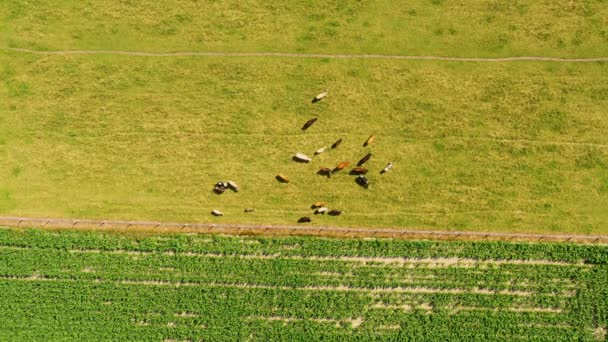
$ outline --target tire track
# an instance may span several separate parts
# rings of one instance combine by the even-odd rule
[[[421,60],[444,61],[467,62],[500,62],[523,61],[567,62],[573,63],[608,62],[608,57],[582,58],[571,58],[528,56],[486,58],[474,57],[457,57],[435,56],[393,55],[371,54],[333,54],[299,53],[263,52],[202,52],[192,51],[170,52],[156,52],[113,50],[52,50],[46,51],[21,48],[17,48],[5,47],[4,49],[10,51],[43,55],[97,55],[95,54],[159,57],[195,56],[208,57],[270,57],[293,58],[312,58],[335,59],[373,59],[396,60]]]
[[[608,235],[541,234],[519,233],[485,232],[455,231],[437,231],[395,228],[376,229],[372,228],[357,228],[291,225],[240,224],[220,223],[170,223],[143,221],[100,220],[17,217],[0,216],[0,226],[19,227],[28,227],[72,229],[107,230],[151,231],[161,233],[198,233],[244,235],[286,235],[326,236],[346,238],[360,237],[376,238],[415,239],[438,240],[478,240],[509,241],[526,241],[539,242],[544,241],[574,243],[591,243],[608,244]]]

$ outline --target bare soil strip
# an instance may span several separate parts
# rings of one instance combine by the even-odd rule
[[[460,306],[462,307],[457,307],[452,310],[453,314],[457,313],[461,311],[490,311],[497,312],[502,311],[519,312],[532,313],[530,312],[539,313],[547,313],[558,314],[563,312],[563,308],[550,308],[528,307],[517,307],[495,308],[472,307],[468,307]]]
[[[103,220],[17,217],[0,216],[0,226],[21,227],[30,227],[63,229],[105,230],[124,231],[134,232],[138,231],[160,233],[199,233],[245,235],[276,235],[287,236],[291,235],[324,236],[347,238],[384,238],[430,240],[491,240],[514,241],[587,243],[608,244],[608,235],[529,234],[525,233],[477,232],[455,231],[435,231],[397,228],[385,228],[381,229],[367,228],[320,227],[301,225],[264,225],[242,224],[200,223],[175,223],[140,221]]]
[[[482,288],[460,289],[445,289],[422,287],[384,287],[370,288],[341,285],[327,286],[329,285],[317,286],[288,286],[261,284],[243,283],[203,282],[191,282],[156,280],[110,280],[98,278],[96,279],[82,279],[50,277],[37,274],[30,275],[14,275],[16,276],[6,275],[0,276],[0,280],[21,281],[72,282],[113,283],[119,285],[153,286],[186,287],[205,287],[228,288],[255,289],[290,291],[294,290],[299,291],[322,291],[351,292],[371,294],[382,293],[405,293],[438,294],[469,294],[492,295],[506,295],[522,297],[528,297],[534,295],[534,292],[526,291],[500,290],[493,290]]]
[[[246,319],[251,320],[278,321],[282,321],[286,324],[290,322],[297,321],[311,321],[321,323],[334,323],[337,328],[341,327],[340,323],[346,323],[350,324],[353,329],[357,328],[363,323],[364,319],[360,317],[356,318],[338,319],[317,318],[313,318],[305,319],[293,317],[271,316],[251,316]]]
[[[194,51],[166,52],[129,51],[117,50],[57,50],[53,51],[49,50],[44,51],[21,48],[17,48],[5,47],[4,49],[17,52],[29,53],[45,55],[88,55],[95,54],[118,55],[159,57],[192,56],[217,57],[272,57],[295,58],[313,58],[336,59],[381,59],[404,60],[433,60],[446,61],[469,62],[498,62],[521,61],[538,61],[561,62],[599,62],[608,61],[608,57],[584,58],[569,58],[549,57],[527,56],[488,58],[468,57],[423,56],[392,55],[370,54],[331,54],[264,52],[198,52]]]

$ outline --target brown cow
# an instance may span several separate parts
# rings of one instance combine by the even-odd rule
[[[356,167],[351,170],[350,174],[357,175],[365,174],[369,171],[367,169],[359,167]]]
[[[361,166],[362,165],[370,159],[372,155],[372,153],[369,153],[361,159],[357,164],[357,166]]]
[[[321,202],[316,202],[312,204],[311,208],[314,209],[322,207],[326,206],[325,205],[325,203],[320,201]]]
[[[306,130],[307,129],[313,124],[317,121],[318,118],[314,118],[309,120],[303,125],[302,130]]]
[[[332,172],[334,173],[339,171],[343,169],[349,165],[351,163],[348,161],[346,161],[339,164],[334,168]]]
[[[326,176],[331,177],[331,169],[329,168],[320,168],[317,173],[320,175],[322,175]]]
[[[373,133],[365,142],[363,145],[365,147],[369,145],[375,141],[375,136]]]
[[[336,210],[334,209],[330,211],[329,210],[328,215],[334,216],[338,216],[342,214],[342,211],[340,210]]]
[[[282,174],[278,174],[275,178],[279,181],[283,183],[289,183],[289,181],[288,177]]]

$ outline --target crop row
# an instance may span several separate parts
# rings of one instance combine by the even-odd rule
[[[0,245],[20,246],[31,248],[111,250],[145,251],[156,252],[194,252],[232,254],[261,253],[270,255],[329,256],[401,257],[418,258],[444,257],[473,258],[477,260],[553,260],[572,263],[583,262],[593,264],[608,264],[608,253],[606,247],[589,245],[540,243],[470,242],[405,241],[348,239],[342,240],[317,238],[313,239],[298,237],[268,238],[246,237],[231,238],[227,237],[190,234],[176,235],[172,236],[162,235],[143,236],[139,237],[63,231],[50,233],[40,230],[28,230],[18,233],[10,229],[0,229]]]
[[[155,236],[135,237],[77,232],[54,232],[0,229],[0,323],[8,329],[0,329],[0,340],[72,339],[121,340],[135,337],[139,340],[336,340],[455,340],[593,340],[602,337],[608,322],[607,265],[603,261],[608,250],[605,246],[486,243],[485,247],[512,258],[489,258],[480,243],[430,243],[380,240],[372,241],[290,238],[259,238],[212,236]]]

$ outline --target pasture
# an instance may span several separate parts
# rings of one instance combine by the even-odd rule
[[[88,55],[38,55],[9,49],[20,48],[39,50],[214,51],[218,52],[357,53],[474,57],[513,56],[595,57],[608,55],[607,7],[600,1],[406,1],[288,1],[270,5],[254,1],[89,2],[40,0],[27,2],[5,1],[0,6],[0,215],[43,217],[236,223],[291,224],[312,213],[309,206],[318,200],[344,213],[340,217],[314,216],[312,224],[322,226],[398,227],[455,230],[604,234],[608,220],[608,132],[608,64],[602,63],[510,62],[506,63],[265,57]],[[358,186],[348,172],[353,164],[369,152],[369,189]],[[327,150],[307,165],[290,160],[295,153],[311,154],[343,138],[341,146]],[[242,187],[239,193],[212,194],[213,183],[232,180]],[[347,160],[352,165],[331,178],[316,175],[318,168],[332,168]],[[311,98],[328,87],[331,91],[325,100],[311,105]],[[292,182],[283,185],[274,180],[277,174],[285,174]],[[395,168],[382,176],[378,173],[390,160]],[[319,119],[305,132],[299,128],[314,117]],[[361,145],[373,133],[378,139],[368,147]],[[210,217],[212,208],[224,212],[224,217]]]
[[[345,213],[339,217],[313,216],[313,224],[334,226],[413,227],[440,229],[536,232],[604,233],[608,217],[608,127],[605,116],[608,105],[608,65],[601,63],[578,64],[526,62],[502,63],[469,63],[430,61],[343,60],[216,57],[156,57],[99,55],[43,56],[4,51],[0,53],[1,102],[0,107],[0,211],[4,215],[51,217],[239,223],[293,224],[300,216],[311,215],[310,205],[318,200]],[[329,178],[315,174],[320,167],[333,167],[346,160],[355,163],[370,151],[374,155],[365,165],[369,170],[370,189],[361,188],[346,171]],[[310,164],[295,163],[291,158],[297,152],[309,154],[342,138],[342,144],[313,158]],[[236,180],[242,191],[216,195],[211,191],[216,181]],[[328,98],[311,105],[312,97],[329,86]],[[291,182],[283,185],[274,179],[279,172],[288,175]],[[320,118],[307,131],[301,131],[302,124],[314,117]],[[389,160],[396,166],[388,174],[378,174]],[[378,137],[368,148],[361,146],[372,133]],[[210,217],[214,207],[226,213],[223,218]],[[248,206],[256,209],[255,213],[243,213]]]
[[[8,46],[47,50],[98,49],[159,51],[264,51],[332,53],[366,53],[416,55],[476,56],[481,57],[530,55],[562,57],[592,57],[608,55],[608,7],[604,1],[590,0],[577,1],[559,0],[422,0],[402,1],[380,0],[365,1],[319,0],[269,2],[248,0],[204,1],[150,1],[139,0],[121,1],[38,0],[34,1],[3,1],[0,5],[0,40]]]
[[[122,235],[69,231],[16,230],[5,228],[0,230],[0,314],[2,325],[0,338],[4,340],[125,340],[135,336],[142,340],[208,340],[289,341],[330,340],[478,340],[603,341],[608,323],[606,283],[608,276],[608,250],[606,246],[550,244],[391,241],[387,240],[346,240],[311,238],[263,238],[193,235]]]

